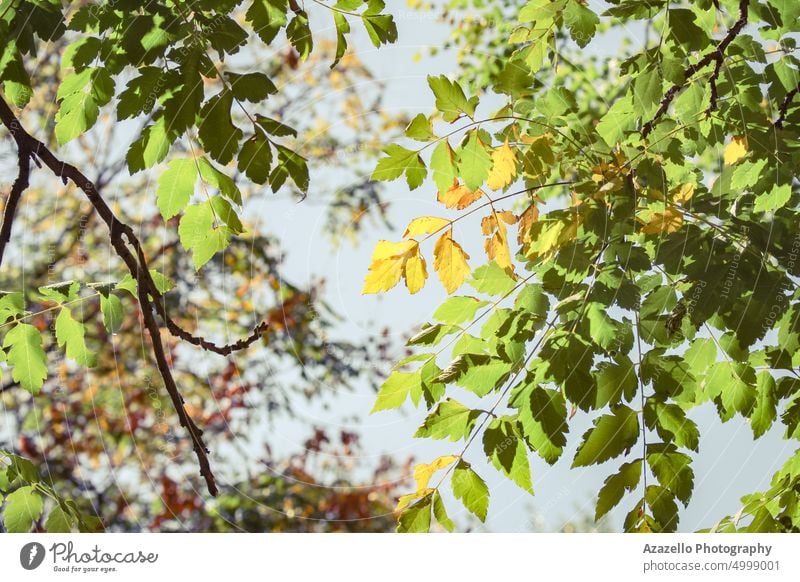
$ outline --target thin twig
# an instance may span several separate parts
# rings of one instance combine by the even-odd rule
[[[779,107],[779,116],[773,124],[777,129],[782,129],[784,124],[788,109],[796,95],[797,96],[800,91],[800,82],[796,87],[787,93]]]
[[[707,114],[715,109],[718,97],[716,83],[719,74],[725,57],[725,51],[746,25],[748,20],[749,0],[739,0],[739,18],[729,30],[723,39],[711,50],[703,55],[699,61],[686,69],[683,76],[684,82],[673,84],[665,94],[653,118],[644,125],[641,130],[641,137],[646,138],[651,132],[660,118],[666,113],[677,94],[685,87],[684,83],[695,74],[713,62],[715,66],[714,70],[709,78],[711,89],[711,99]]]

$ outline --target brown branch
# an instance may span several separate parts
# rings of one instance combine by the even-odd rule
[[[108,226],[112,242],[117,237],[123,245],[119,248],[115,248],[134,278],[138,281],[138,271],[143,270],[145,288],[153,299],[153,304],[158,314],[164,321],[171,334],[191,344],[226,357],[234,352],[243,350],[255,343],[268,328],[268,322],[262,322],[255,326],[250,335],[230,344],[219,345],[202,337],[195,335],[179,326],[167,313],[163,296],[159,291],[149,271],[148,263],[142,245],[131,227],[118,219],[102,197],[93,183],[75,167],[57,159],[43,143],[35,139],[22,128],[12,111],[4,101],[0,98],[0,119],[9,128],[16,128],[17,134],[12,131],[19,148],[29,152],[29,156],[36,156],[65,182],[70,180],[84,192],[94,208]],[[136,258],[128,248],[126,242],[135,250]]]
[[[773,126],[782,130],[788,110],[795,96],[797,96],[800,92],[800,82],[798,85],[786,94],[779,108],[779,117],[773,122]]]
[[[684,72],[684,82],[688,80],[698,72],[713,62],[715,66],[709,80],[711,88],[711,98],[707,114],[716,109],[718,96],[717,91],[717,82],[725,57],[725,51],[746,25],[748,21],[749,0],[739,0],[739,18],[715,48],[703,55],[698,62],[688,67]],[[677,94],[685,87],[683,83],[676,83],[671,86],[665,94],[660,103],[659,107],[651,120],[644,125],[641,130],[641,137],[645,138],[649,135],[660,118],[666,113]]]
[[[151,337],[157,365],[182,426],[186,428],[190,435],[195,453],[199,461],[200,471],[206,482],[209,493],[213,496],[217,496],[218,490],[208,457],[208,451],[202,438],[203,431],[196,425],[186,411],[183,398],[178,389],[168,364],[160,337],[160,331],[154,316],[153,308],[148,294],[144,289],[142,271],[140,271],[138,294],[145,325]]]
[[[0,99],[0,120],[8,128],[18,147],[18,151],[27,155],[29,160],[33,155],[40,160],[65,183],[70,180],[85,193],[95,210],[108,226],[111,244],[138,283],[139,299],[144,321],[151,339],[159,371],[182,424],[189,432],[200,466],[201,475],[205,478],[209,494],[216,495],[218,491],[207,455],[208,451],[202,439],[202,431],[195,425],[184,408],[182,399],[166,360],[164,350],[149,294],[157,299],[161,297],[149,273],[142,248],[131,227],[120,221],[97,191],[93,183],[75,167],[60,160],[41,142],[26,132],[4,99]],[[130,251],[128,244],[135,248],[141,264]]]
[[[30,163],[30,152],[21,148],[18,151],[18,162],[19,168],[17,177],[13,184],[7,199],[3,215],[3,222],[0,231],[0,264],[1,266],[6,248],[11,239],[12,227],[16,213],[16,210],[23,193],[29,187]],[[17,130],[14,126],[9,126],[9,131],[13,134]]]

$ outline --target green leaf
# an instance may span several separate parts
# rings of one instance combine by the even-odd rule
[[[515,99],[531,94],[534,81],[529,67],[519,57],[506,62],[494,82],[493,88],[495,92],[508,95]]]
[[[337,47],[334,60],[330,67],[331,69],[335,68],[347,50],[347,41],[346,36],[351,30],[348,21],[342,13],[335,11],[333,11],[334,24],[336,29],[337,39]]]
[[[62,307],[55,323],[55,333],[59,347],[66,348],[66,355],[80,365],[87,367],[93,367],[95,363],[94,355],[87,349],[85,341],[85,326],[80,322],[74,319],[70,310],[66,307]]]
[[[776,386],[775,381],[769,371],[762,371],[757,374],[757,392],[756,403],[750,416],[751,428],[753,432],[754,438],[758,438],[767,432],[772,425],[777,415],[776,407],[778,399],[776,392]]]
[[[447,514],[442,498],[438,491],[433,492],[433,512],[436,519],[447,531],[452,532],[454,529],[454,524]]]
[[[242,206],[242,195],[234,180],[218,169],[204,157],[196,158],[200,178],[208,184],[218,189],[222,195],[232,202],[238,205]]]
[[[15,318],[24,312],[24,299],[22,293],[18,292],[4,292],[0,297],[0,323],[4,323],[11,318]]]
[[[730,186],[732,190],[737,191],[745,190],[755,185],[758,181],[767,163],[767,158],[762,158],[756,161],[745,160],[736,166],[731,177],[731,181]]]
[[[75,525],[75,519],[59,505],[56,505],[49,513],[45,523],[45,528],[48,533],[68,533],[72,532]]]
[[[5,336],[3,346],[8,351],[6,360],[12,367],[12,378],[20,384],[25,390],[34,395],[39,393],[48,374],[47,365],[47,357],[42,347],[42,339],[38,330],[31,325],[21,323],[14,326]]]
[[[241,74],[226,72],[226,76],[230,84],[233,95],[238,101],[248,101],[254,103],[259,103],[267,99],[270,95],[275,94],[279,91],[272,81],[265,74],[257,72]]]
[[[694,484],[694,474],[691,468],[691,459],[688,455],[678,452],[673,445],[662,443],[650,443],[647,448],[647,462],[661,486],[669,490],[686,506],[691,498]]]
[[[187,205],[193,193],[198,174],[196,161],[191,158],[175,158],[169,162],[168,169],[160,176],[156,194],[158,207],[164,220],[168,220],[182,211]]]
[[[706,111],[709,101],[708,92],[704,83],[691,83],[685,90],[681,92],[675,100],[675,118],[681,120],[685,123],[693,124],[697,122],[702,114]]]
[[[514,308],[518,310],[522,310],[526,313],[537,317],[543,320],[549,312],[550,304],[549,300],[539,285],[527,284],[522,287],[514,302]]]
[[[231,110],[234,96],[230,91],[225,90],[208,100],[201,110],[202,119],[198,129],[198,136],[204,148],[212,158],[221,164],[228,164],[239,150],[239,143],[243,136],[243,131],[234,125],[231,115]]]
[[[393,143],[382,151],[388,156],[380,159],[372,175],[372,179],[378,181],[392,181],[405,174],[408,185],[411,190],[415,189],[422,184],[427,174],[427,170],[424,163],[418,153]]]
[[[80,284],[75,281],[67,281],[44,286],[39,288],[39,292],[46,298],[51,300],[59,304],[76,300],[80,289]]]
[[[286,28],[286,34],[287,38],[298,53],[301,62],[305,61],[310,54],[313,48],[313,38],[309,24],[308,15],[303,11],[299,11]]]
[[[245,17],[247,21],[252,24],[254,30],[264,43],[270,45],[277,35],[280,30],[287,22],[287,14],[288,5],[287,0],[254,0],[248,9]]]
[[[447,399],[437,405],[436,409],[428,416],[416,432],[414,436],[419,438],[448,439],[453,442],[464,439],[470,434],[480,413],[476,410],[472,410],[452,399]]]
[[[377,398],[371,413],[400,407],[408,397],[413,385],[420,383],[420,376],[418,372],[412,372],[414,373],[393,371],[384,383],[380,387]]]
[[[436,136],[433,132],[432,126],[430,121],[424,114],[420,113],[408,125],[405,132],[406,136],[417,141],[426,142],[433,140]]]
[[[662,402],[652,398],[648,398],[645,405],[644,414],[645,422],[648,428],[656,430],[657,434],[666,442],[673,442],[677,445],[688,448],[694,451],[698,451],[700,434],[697,425],[689,418],[681,407],[675,404]]]
[[[459,173],[465,184],[469,190],[474,191],[481,187],[486,180],[489,172],[492,166],[492,159],[484,144],[481,140],[477,131],[474,130],[469,132],[467,139],[458,151],[458,167]]]
[[[454,496],[462,502],[467,510],[471,512],[483,522],[486,518],[488,510],[489,500],[489,491],[487,485],[477,474],[466,461],[461,460],[455,468],[452,475],[451,481],[451,485]]]
[[[604,349],[610,349],[618,343],[619,332],[616,322],[608,316],[608,306],[597,302],[589,302],[586,306],[585,315],[589,324],[589,331],[591,339]]]
[[[295,184],[303,193],[307,193],[309,185],[309,173],[307,161],[304,157],[289,149],[278,144],[273,143],[278,155],[278,162],[270,175],[269,181],[272,191],[276,192],[281,188],[289,177]]]
[[[163,117],[155,123],[147,127],[139,138],[133,142],[126,157],[130,174],[152,167],[166,158],[172,144],[177,138],[177,134],[174,129],[167,130]]]
[[[567,411],[565,399],[560,391],[541,388],[529,382],[516,386],[509,400],[509,405],[519,411],[518,418],[522,433],[532,450],[536,451],[538,455],[548,463],[553,464],[559,459],[567,442],[566,434],[569,429],[567,422]]]
[[[728,361],[716,362],[710,369],[705,380],[707,393],[712,397],[719,396],[723,407],[727,413],[731,415],[736,412],[748,417],[756,402],[755,375],[752,369],[746,365]]]
[[[479,308],[486,306],[489,303],[470,296],[454,296],[448,298],[445,302],[440,305],[433,315],[434,318],[445,323],[456,325],[473,320],[476,312]]]
[[[633,87],[633,104],[635,113],[641,117],[648,117],[653,114],[656,107],[663,97],[663,75],[658,67],[650,65],[636,76]]]
[[[385,7],[383,0],[370,0],[367,8],[362,15],[362,22],[373,45],[378,48],[383,44],[391,43],[396,41],[398,36],[398,32],[392,15],[381,14]]]
[[[599,491],[595,514],[595,520],[598,520],[614,507],[619,504],[626,491],[631,492],[637,487],[640,481],[642,473],[642,461],[638,459],[632,462],[624,463],[620,468],[618,472],[608,477]]]
[[[8,479],[12,482],[19,478],[22,481],[31,484],[39,482],[40,480],[38,472],[36,468],[30,460],[20,456],[3,452],[10,464],[6,471]]]
[[[121,300],[115,295],[109,294],[107,295],[101,295],[100,299],[102,312],[105,326],[108,331],[112,333],[116,333],[120,330],[124,320],[124,315]]]
[[[73,73],[66,76],[59,87],[57,97],[60,101],[59,108],[55,120],[55,134],[60,145],[65,144],[92,128],[96,122],[99,114],[100,108],[109,102],[114,94],[114,82],[106,69],[96,68]]]
[[[434,183],[436,184],[438,192],[445,193],[454,185],[458,174],[455,163],[455,155],[447,140],[443,140],[438,144],[433,153],[431,159],[431,167]]]
[[[786,205],[790,199],[792,193],[790,184],[775,185],[768,193],[757,196],[753,210],[756,212],[771,212],[779,209]]]
[[[706,371],[709,367],[715,363],[717,355],[717,348],[714,340],[703,338],[695,339],[684,354],[684,358],[693,373],[700,374]]]
[[[400,533],[426,533],[430,530],[431,520],[431,511],[432,495],[428,494],[419,501],[403,510],[398,519],[398,524],[397,531]]]
[[[530,466],[527,455],[527,449],[523,441],[518,434],[516,424],[507,418],[494,418],[484,432],[483,441],[484,451],[487,457],[497,469],[502,472],[523,489],[533,494]]]
[[[608,145],[612,147],[622,141],[627,132],[632,129],[635,119],[634,107],[631,99],[627,96],[617,100],[602,118],[595,128],[598,133]]]
[[[119,94],[117,102],[117,116],[118,120],[134,118],[144,113],[150,113],[158,102],[154,97],[158,92],[159,84],[164,82],[167,75],[161,68],[153,66],[138,67],[138,76],[127,82],[126,89]]]
[[[589,44],[595,34],[596,28],[600,21],[598,16],[590,9],[578,0],[568,0],[565,6],[563,14],[564,22],[570,32],[572,39],[582,48]]]
[[[260,131],[256,131],[252,137],[245,141],[239,153],[238,160],[238,167],[239,171],[244,172],[249,179],[258,184],[266,184],[269,178],[272,161],[272,151],[270,147],[269,141]]]
[[[436,98],[436,107],[443,115],[444,120],[448,122],[453,122],[463,115],[473,118],[477,104],[477,98],[467,99],[462,88],[457,82],[449,80],[446,76],[443,75],[438,77],[428,76],[428,83]]]
[[[286,137],[290,136],[297,137],[297,131],[293,128],[278,121],[258,114],[255,117],[257,125],[264,130],[267,134],[279,137]]]
[[[512,370],[512,363],[496,358],[492,358],[483,363],[474,364],[474,358],[468,363],[463,372],[459,374],[453,379],[457,385],[467,389],[479,396],[483,397],[494,390],[499,389],[509,376]]]
[[[623,397],[629,402],[635,395],[638,388],[638,380],[631,359],[624,355],[616,357],[615,363],[601,362],[598,366],[597,371],[593,372],[597,385],[597,396],[595,404],[596,408],[601,408],[609,404],[614,405],[620,403]]]
[[[228,247],[230,231],[225,227],[215,225],[215,215],[210,203],[205,202],[187,207],[180,221],[179,230],[180,242],[185,249],[191,251],[195,269],[198,270],[219,252]]]
[[[227,199],[220,196],[213,196],[208,201],[212,208],[218,220],[220,220],[227,226],[230,233],[235,235],[242,234],[244,230],[243,226],[237,214]]]
[[[678,519],[678,511],[674,496],[671,491],[665,488],[654,485],[647,486],[645,494],[645,501],[652,513],[655,521],[658,527],[654,530],[661,532],[673,532],[677,529]]]
[[[38,520],[42,513],[43,507],[43,502],[41,496],[36,492],[32,486],[23,486],[8,495],[6,499],[3,514],[3,521],[6,531],[10,533],[22,533],[29,532],[34,522]]]
[[[639,423],[637,414],[627,406],[621,405],[612,408],[612,415],[603,415],[594,421],[594,427],[584,434],[575,456],[572,466],[577,467],[601,463],[618,456],[635,445],[639,437]]]
[[[478,268],[473,272],[472,277],[468,280],[468,284],[473,287],[476,291],[490,295],[497,296],[503,296],[511,292],[516,286],[516,281],[508,272],[498,265],[495,261],[489,263]]]
[[[425,324],[420,332],[411,337],[405,344],[409,346],[422,345],[428,346],[438,344],[446,336],[459,331],[457,326],[438,324]]]

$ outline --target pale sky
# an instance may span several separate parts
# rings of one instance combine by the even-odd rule
[[[416,216],[443,213],[432,188],[428,184],[410,193],[403,179],[390,183],[384,197],[392,203],[388,216],[396,229],[370,228],[362,236],[359,248],[346,245],[332,252],[324,236],[308,236],[315,228],[296,229],[298,221],[321,228],[324,221],[324,206],[282,204],[293,220],[276,229],[290,253],[285,268],[286,274],[300,280],[322,275],[328,279],[328,302],[347,319],[340,332],[358,338],[388,326],[399,336],[412,325],[426,322],[446,295],[434,277],[418,295],[410,296],[402,284],[384,296],[359,295],[374,243],[380,239],[399,240],[406,224]],[[712,405],[706,405],[689,413],[702,429],[700,454],[694,456],[695,490],[690,506],[681,513],[680,532],[711,526],[718,518],[737,512],[741,495],[767,487],[772,474],[794,450],[793,444],[783,441],[780,423],[756,443],[748,425],[740,416],[722,425]],[[618,458],[596,467],[571,470],[569,466],[582,434],[590,426],[593,416],[580,413],[570,422],[569,446],[558,463],[551,467],[536,457],[531,457],[535,494],[533,498],[480,459],[483,454],[479,443],[466,457],[490,486],[491,498],[486,530],[505,532],[560,529],[561,525],[581,511],[593,515],[595,495],[605,478],[616,471],[623,460]],[[404,9],[394,9],[399,29],[398,43],[376,50],[358,32],[353,39],[360,58],[370,66],[377,80],[387,84],[386,106],[392,111],[404,110],[411,115],[433,111],[433,97],[428,88],[425,76],[454,73],[457,64],[452,53],[415,60],[414,55],[427,53],[429,47],[440,45],[450,31],[430,14],[415,13]],[[363,414],[373,405],[374,393],[366,388],[342,395],[332,409],[343,416],[358,412],[365,416],[359,428],[368,452],[377,455],[386,451],[400,460],[411,454],[420,462],[427,462],[440,455],[458,453],[460,444],[410,438],[426,413],[408,405],[401,411],[387,411],[370,417]],[[465,221],[455,235],[477,261],[482,254],[476,224]],[[333,410],[309,410],[300,422],[338,427]],[[289,450],[297,448],[304,434],[287,425],[275,439]],[[637,501],[628,495],[610,516],[611,526],[619,530],[625,514]],[[586,50],[607,53],[615,52],[619,38],[597,38]],[[467,513],[456,500],[445,497],[450,516],[466,524]],[[324,184],[313,185],[308,198],[325,199]],[[272,216],[281,215],[274,202],[267,202]],[[466,391],[454,396],[468,403]],[[631,39],[636,43],[637,31],[631,31]]]

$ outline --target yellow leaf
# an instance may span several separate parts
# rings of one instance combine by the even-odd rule
[[[395,257],[376,261],[371,264],[362,290],[362,294],[378,293],[390,290],[399,283],[403,271],[403,267],[405,260],[403,257]]]
[[[512,225],[517,222],[517,218],[512,212],[508,211],[500,211],[495,213],[500,219],[507,224]]]
[[[537,221],[532,228],[530,234],[531,240],[526,254],[527,258],[546,260],[563,246],[576,238],[579,227],[583,219],[581,213],[568,218],[564,217],[553,220]]]
[[[481,198],[484,194],[483,190],[479,189],[471,191],[465,186],[460,184],[456,181],[453,186],[445,193],[439,192],[436,199],[448,208],[455,208],[462,210],[476,201]]]
[[[452,293],[461,286],[464,280],[471,270],[468,263],[469,256],[459,244],[452,240],[452,228],[446,232],[438,239],[434,249],[434,268],[448,293]]]
[[[414,478],[417,484],[417,494],[428,489],[428,485],[433,474],[438,471],[452,464],[459,457],[452,455],[448,455],[440,457],[428,464],[417,464],[414,470]]]
[[[397,243],[383,240],[378,242],[373,252],[372,260],[361,294],[377,293],[389,290],[398,284],[404,272],[404,267],[408,258],[418,253],[419,249],[418,243],[414,240],[404,241]]]
[[[647,234],[670,233],[675,232],[680,229],[683,223],[683,217],[679,209],[673,207],[669,207],[662,213],[660,212],[654,213],[651,219],[646,225],[642,227],[641,232]]]
[[[396,243],[384,240],[380,240],[376,245],[373,251],[372,260],[373,262],[394,257],[398,257],[407,254],[419,244],[415,241],[403,241]]]
[[[724,148],[724,163],[727,165],[733,165],[745,156],[747,152],[747,140],[745,136],[734,136],[729,144]]]
[[[489,173],[487,180],[488,187],[494,190],[499,190],[506,187],[513,182],[517,172],[517,163],[516,156],[513,149],[506,142],[504,145],[493,150],[492,155],[493,166]]]
[[[419,235],[434,233],[449,225],[451,221],[443,218],[428,216],[416,218],[409,224],[403,236],[407,238]]]
[[[485,248],[488,258],[496,261],[498,265],[504,269],[513,269],[505,225],[501,227],[497,232],[485,241]]]
[[[426,262],[419,252],[419,248],[417,248],[417,253],[406,260],[404,267],[404,274],[406,286],[411,294],[415,294],[424,287],[428,275],[426,267]]]
[[[425,490],[416,492],[399,497],[397,505],[394,510],[395,513],[399,513],[409,505],[413,501],[419,498],[424,497],[433,491],[433,489],[427,489]]]
[[[497,218],[494,213],[482,218],[481,225],[482,233],[487,236],[491,234],[497,227]]]
[[[670,193],[675,203],[684,204],[689,201],[692,197],[695,189],[693,184],[683,184],[673,189]]]
[[[518,223],[519,223],[518,230],[518,241],[520,245],[530,242],[531,236],[531,229],[534,223],[538,220],[539,212],[538,208],[536,204],[532,204],[519,216]]]
[[[506,224],[514,224],[517,220],[516,216],[510,211],[501,211],[499,212],[493,212],[482,219],[481,226],[483,234],[487,236],[492,235],[484,243],[485,250],[489,259],[494,260],[503,268],[513,270],[507,232]]]

